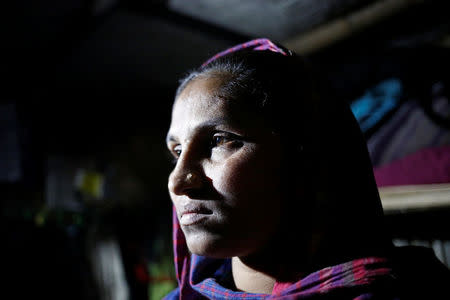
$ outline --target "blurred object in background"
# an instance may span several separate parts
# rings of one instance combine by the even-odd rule
[[[97,228],[92,228],[87,238],[88,255],[99,292],[99,299],[104,300],[126,300],[130,299],[128,287],[119,244],[116,238],[111,233],[107,235],[98,232]]]
[[[101,173],[89,170],[82,169],[78,169],[75,176],[75,187],[79,192],[79,193],[83,194],[85,198],[91,199],[91,201],[100,201],[104,196],[104,177]]]
[[[21,178],[21,157],[19,135],[19,128],[16,111],[16,107],[14,103],[6,103],[4,104],[0,104],[0,164],[0,181],[11,183],[18,182]]]
[[[171,291],[177,287],[178,283],[176,279],[175,272],[173,265],[173,260],[171,243],[167,243],[163,236],[154,240],[153,253],[152,258],[148,265],[149,273],[149,299],[161,299]]]
[[[365,133],[372,128],[397,106],[400,101],[400,97],[402,96],[402,83],[396,78],[389,78],[366,91],[364,95],[360,98],[355,100],[351,103],[351,107],[352,111],[360,125],[362,131]]]
[[[71,158],[50,156],[47,160],[46,177],[46,189],[45,193],[46,197],[46,204],[49,209],[59,209],[71,211],[80,211],[84,208],[85,204],[81,202],[76,196],[74,182],[79,162],[69,159]]]
[[[326,22],[334,18],[373,2],[373,0],[329,0],[325,1],[305,0],[263,1],[254,0],[250,1],[228,0],[213,1],[203,0],[192,0],[188,2],[181,0],[169,0],[168,3],[170,9],[180,13],[188,15],[236,32],[240,32],[250,36],[256,37],[263,36],[275,40],[281,41],[306,31],[318,25]]]
[[[428,86],[428,93],[420,94],[409,91],[403,97],[401,104],[397,106],[395,112],[386,118],[384,118],[384,122],[380,123],[377,130],[368,138],[368,145],[374,167],[379,167],[426,148],[437,147],[445,145],[450,145],[450,126],[446,126],[444,120],[450,121],[450,98],[446,95],[433,95],[431,91],[434,85]],[[414,82],[417,87],[421,82]],[[428,106],[434,109],[431,111],[428,110]],[[439,116],[438,119],[433,116]],[[420,77],[417,81],[421,81]]]
[[[450,233],[446,224],[450,208],[450,96],[448,87],[450,82],[450,50],[444,47],[427,45],[419,48],[411,48],[395,47],[381,54],[372,56],[374,63],[365,64],[366,70],[373,73],[373,82],[379,81],[363,92],[361,96],[350,102],[353,111],[366,137],[375,175],[386,216],[386,221],[392,233],[394,243],[399,246],[416,245],[432,248],[440,260],[450,268],[450,247]]]

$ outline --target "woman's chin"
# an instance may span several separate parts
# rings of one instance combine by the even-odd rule
[[[197,255],[209,257],[214,258],[228,258],[234,256],[234,251],[228,247],[226,247],[226,242],[222,239],[218,237],[201,237],[195,236],[197,237],[186,237],[187,245],[190,252]]]
[[[198,235],[194,236],[186,236],[186,240],[188,248],[190,252],[197,255],[220,259],[229,258],[237,256],[245,256],[256,250],[255,243],[251,243],[250,244],[251,240],[237,242],[236,240],[232,239],[227,239],[221,236],[215,235]]]

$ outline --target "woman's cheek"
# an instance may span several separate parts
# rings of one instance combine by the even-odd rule
[[[239,151],[231,155],[230,155],[219,162],[219,161],[212,165],[211,172],[211,176],[214,188],[226,199],[233,202],[239,199],[241,195],[251,193],[258,185],[258,174],[255,173],[255,169],[260,168],[261,161],[259,164],[254,152],[250,151]]]

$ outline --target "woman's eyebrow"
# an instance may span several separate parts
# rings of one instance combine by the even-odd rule
[[[228,118],[220,117],[219,118],[215,118],[210,120],[208,120],[199,124],[194,127],[193,132],[200,132],[217,126],[226,124],[230,124],[230,120]],[[179,142],[178,141],[178,140],[174,135],[170,134],[169,133],[166,138],[166,144],[169,144],[170,142],[175,143]]]
[[[225,124],[229,123],[229,120],[223,117],[219,117],[221,118],[216,118],[208,120],[199,124],[196,126],[195,127],[196,130],[201,130],[206,128],[210,128],[216,126]]]
[[[193,131],[200,131],[211,128],[216,126],[225,124],[229,123],[229,119],[222,117],[218,117],[220,118],[216,118],[208,120],[199,124],[194,127]],[[166,143],[173,142],[177,142],[178,140],[174,135],[168,134],[166,138]]]

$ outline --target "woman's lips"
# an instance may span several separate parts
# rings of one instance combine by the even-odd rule
[[[199,213],[195,212],[187,212],[182,215],[180,219],[180,225],[187,226],[196,224],[201,222],[209,216],[210,214]]]
[[[209,216],[213,214],[212,210],[209,209],[200,203],[194,203],[190,202],[192,203],[188,203],[182,207],[181,212],[181,216],[179,220],[181,225],[185,226],[192,225],[199,223],[205,219]]]

